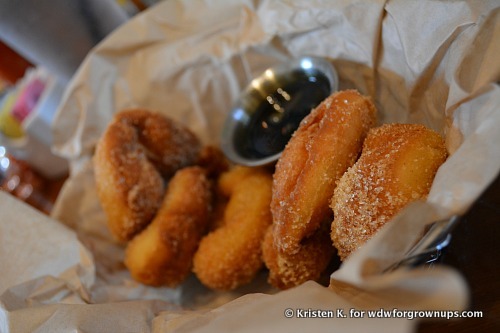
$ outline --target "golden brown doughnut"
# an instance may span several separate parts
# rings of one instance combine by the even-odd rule
[[[237,166],[220,176],[218,186],[219,190],[229,198],[224,211],[223,220],[216,229],[212,231],[202,239],[194,258],[193,271],[201,282],[209,288],[219,290],[231,290],[250,282],[263,266],[261,254],[264,235],[267,228],[272,222],[270,210],[272,176],[266,169]]]
[[[129,242],[126,251],[125,264],[134,279],[148,285],[174,287],[183,281],[191,271],[192,265],[192,259],[200,241],[207,228],[211,206],[211,186],[204,169],[197,166],[182,168],[175,173],[168,185],[167,192],[161,207],[152,222],[140,233]]]
[[[199,153],[197,160],[195,164],[200,166],[206,169],[208,174],[212,178],[217,178],[221,174],[229,169],[229,162],[222,151],[217,147],[209,145],[203,147]]]
[[[150,111],[139,109],[133,109],[120,112],[116,114],[98,142],[93,162],[98,196],[106,214],[109,228],[111,232],[118,240],[123,241],[129,240],[150,222],[160,205],[164,194],[164,181],[162,176],[169,177],[180,168],[194,163],[201,148],[201,144],[195,135],[188,129],[174,121],[159,114]]]
[[[273,216],[274,230],[274,242],[280,252],[291,254],[296,253],[300,250],[302,241],[313,234],[325,220],[331,221],[331,211],[329,207],[330,200],[337,181],[342,175],[355,161],[359,155],[363,141],[369,129],[376,123],[376,110],[370,99],[361,95],[355,89],[334,93],[326,99],[307,116],[303,120],[287,145],[277,163],[274,175],[271,208]]]
[[[272,225],[266,233],[263,245],[263,258],[265,263],[269,270],[268,282],[272,285],[280,289],[287,289],[301,284],[309,280],[317,281],[328,266],[333,255],[334,251],[329,235],[328,230],[323,228],[318,229],[313,235],[302,241],[302,245],[297,253],[286,253],[278,250],[274,243]]]
[[[331,237],[341,259],[345,259],[354,251],[375,234],[377,230],[387,222],[405,206],[412,201],[425,198],[431,187],[435,175],[439,167],[447,159],[447,153],[444,141],[439,134],[421,125],[413,124],[387,124],[371,130],[366,138],[360,158],[341,178],[332,198],[331,207],[334,213],[334,217],[331,228]]]

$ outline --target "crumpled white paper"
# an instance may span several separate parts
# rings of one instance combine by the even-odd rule
[[[468,289],[460,273],[445,267],[424,268],[381,274],[384,268],[401,258],[430,222],[464,213],[500,171],[500,152],[495,145],[500,139],[500,91],[497,82],[500,77],[498,25],[499,5],[493,1],[474,2],[356,1],[181,1],[163,1],[136,17],[113,33],[89,54],[67,89],[54,124],[55,151],[71,160],[71,175],[63,189],[52,216],[74,232],[79,239],[69,237],[86,255],[84,275],[78,258],[69,256],[65,273],[48,269],[49,263],[39,259],[40,273],[20,279],[9,273],[9,279],[0,281],[2,288],[0,313],[11,332],[78,330],[88,332],[108,331],[200,332],[269,331],[276,332],[331,331],[334,326],[344,332],[411,332],[419,321],[402,318],[344,318],[314,319],[296,318],[299,309],[343,310],[390,309],[428,309],[461,310],[468,306]],[[145,287],[133,281],[122,264],[123,248],[112,241],[105,224],[105,218],[96,197],[91,158],[95,144],[114,113],[124,108],[138,106],[156,110],[188,125],[206,144],[217,144],[224,118],[243,87],[255,76],[271,65],[298,55],[322,56],[331,60],[339,73],[341,89],[355,88],[372,97],[379,108],[379,122],[418,122],[433,128],[445,136],[451,156],[439,171],[427,202],[417,202],[406,209],[332,274],[329,288],[310,282],[291,290],[278,292],[265,283],[265,272],[252,284],[234,292],[218,293],[205,289],[193,276],[177,289]],[[0,263],[10,263],[16,245],[0,253]],[[285,318],[285,309],[293,309],[295,318]],[[37,302],[26,301],[38,294]]]

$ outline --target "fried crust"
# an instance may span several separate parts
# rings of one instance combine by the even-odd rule
[[[296,253],[300,250],[302,241],[313,234],[325,220],[331,221],[331,211],[329,207],[329,203],[338,180],[347,169],[353,164],[360,154],[363,141],[369,129],[375,125],[376,117],[376,110],[370,99],[361,95],[356,90],[347,90],[332,94],[310,113],[301,123],[284,150],[282,155],[277,163],[273,181],[273,193],[271,205],[274,227],[274,243],[280,252],[291,254]]]
[[[228,201],[225,207],[222,222],[217,223],[218,227],[203,238],[194,258],[193,271],[201,282],[207,287],[217,290],[231,290],[250,282],[263,266],[261,251],[262,242],[266,229],[272,222],[270,208],[272,177],[270,173],[263,169],[238,166],[220,176],[218,186],[219,192],[228,197]]]
[[[422,125],[414,124],[387,124],[370,131],[365,141],[362,153],[358,161],[341,178],[331,200],[331,207],[334,213],[334,217],[331,227],[331,238],[338,251],[341,260],[345,260],[349,255],[369,239],[388,221],[410,202],[421,199],[425,199],[431,187],[435,175],[439,167],[447,159],[447,152],[443,138],[437,133]]]
[[[272,225],[266,233],[263,245],[263,255],[264,261],[269,271],[268,282],[275,287],[282,289],[288,289],[299,285],[309,280],[317,281],[321,276],[327,267],[334,253],[334,249],[329,236],[328,231],[323,228],[319,229],[311,236],[303,241],[299,251],[291,254],[280,251],[274,244]]]
[[[139,234],[130,241],[126,249],[125,264],[134,279],[146,285],[175,287],[183,281],[191,271],[193,258],[201,238],[205,233],[208,226],[212,200],[212,191],[211,184],[206,175],[206,171],[198,165],[181,169],[175,173],[170,182],[163,203],[153,221]]]
[[[172,176],[175,171],[196,161],[201,145],[197,137],[188,129],[172,120],[154,112],[141,109],[133,109],[117,113],[105,131],[97,144],[95,154],[93,159],[97,192],[102,207],[106,214],[109,228],[113,236],[120,241],[127,241],[131,239],[147,225],[154,216],[160,205],[164,194],[164,179]]]

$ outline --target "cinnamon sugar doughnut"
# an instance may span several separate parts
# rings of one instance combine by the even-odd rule
[[[289,254],[297,253],[300,249],[303,240],[314,233],[325,220],[331,221],[331,211],[328,205],[337,181],[342,175],[355,161],[359,155],[363,141],[369,129],[376,123],[376,110],[370,99],[361,95],[355,89],[334,93],[326,99],[303,120],[287,145],[277,163],[273,183],[273,193],[271,205],[274,227],[274,243],[279,251]]]
[[[341,178],[332,198],[331,204],[334,214],[334,218],[331,227],[331,237],[341,259],[345,260],[348,256],[376,233],[379,229],[405,206],[412,201],[425,198],[431,187],[435,175],[439,167],[447,159],[447,153],[444,141],[439,134],[421,125],[413,124],[387,124],[371,130],[366,138],[360,158]]]
[[[108,225],[111,232],[118,240],[123,241],[129,240],[150,222],[160,205],[164,194],[164,181],[162,177],[169,177],[180,168],[194,163],[201,148],[201,144],[195,135],[186,128],[172,120],[153,112],[141,109],[134,109],[120,112],[116,114],[97,144],[94,159],[95,177],[98,197],[107,216]]]
[[[320,279],[321,275],[326,269],[334,253],[334,249],[331,242],[327,228],[319,228],[313,235],[303,240],[299,251],[295,253],[288,253],[278,250],[274,243],[272,225],[265,235],[262,249],[264,261],[269,270],[268,282],[275,287],[282,289],[288,289],[299,285],[309,280],[316,281]]]
[[[181,169],[175,173],[168,185],[166,196],[157,214],[151,223],[128,243],[126,250],[125,264],[134,279],[148,285],[174,287],[183,281],[191,271],[193,257],[201,238],[205,234],[208,224],[211,207],[212,192],[210,183],[203,168],[196,166]]]
[[[221,175],[218,185],[218,189],[229,198],[223,214],[223,221],[217,224],[217,228],[203,238],[195,255],[194,260],[193,271],[201,282],[207,287],[217,290],[232,290],[250,282],[263,266],[261,247],[265,232],[272,221],[270,209],[272,178],[271,173],[262,168],[252,168],[237,166]]]
[[[218,178],[221,173],[228,171],[229,167],[230,167],[229,162],[222,151],[216,146],[207,145],[202,148],[199,153],[197,160],[195,164],[200,166],[207,170],[209,177],[214,179]]]

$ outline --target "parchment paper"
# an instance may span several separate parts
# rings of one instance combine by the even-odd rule
[[[0,264],[4,270],[0,283],[0,330],[8,332],[103,332],[265,332],[324,332],[336,329],[343,332],[412,332],[418,321],[404,318],[285,318],[285,309],[345,310],[356,309],[464,310],[468,305],[468,288],[459,272],[446,267],[422,268],[382,274],[383,268],[401,258],[430,222],[464,213],[500,171],[500,150],[496,147],[500,139],[500,90],[496,82],[500,79],[499,3],[492,1],[386,1],[170,1],[162,2],[137,16],[110,35],[89,54],[66,90],[53,127],[55,142],[54,150],[71,161],[71,174],[62,191],[50,221],[25,207],[26,215],[6,215],[5,211],[17,204],[1,195],[1,237],[13,241],[1,243]],[[439,171],[427,201],[412,204],[386,226],[369,242],[332,274],[329,288],[311,281],[290,291],[278,292],[267,285],[265,271],[250,285],[233,292],[220,293],[207,290],[192,276],[181,287],[174,289],[145,287],[133,281],[122,264],[123,248],[112,241],[105,225],[105,218],[96,197],[91,158],[95,144],[114,113],[124,108],[138,106],[156,110],[188,125],[206,144],[217,144],[223,121],[239,93],[251,78],[272,65],[299,55],[323,56],[331,60],[339,73],[341,89],[355,88],[373,98],[379,110],[379,122],[415,122],[427,125],[445,136],[451,156]],[[15,254],[31,250],[19,244],[39,244],[40,257],[17,262]],[[80,253],[49,254],[59,242],[67,243]],[[11,232],[19,219],[34,231],[29,234]],[[40,242],[40,230],[50,229],[53,242]],[[40,267],[24,275],[18,275],[22,267]],[[54,257],[61,261],[60,266],[51,266]]]

